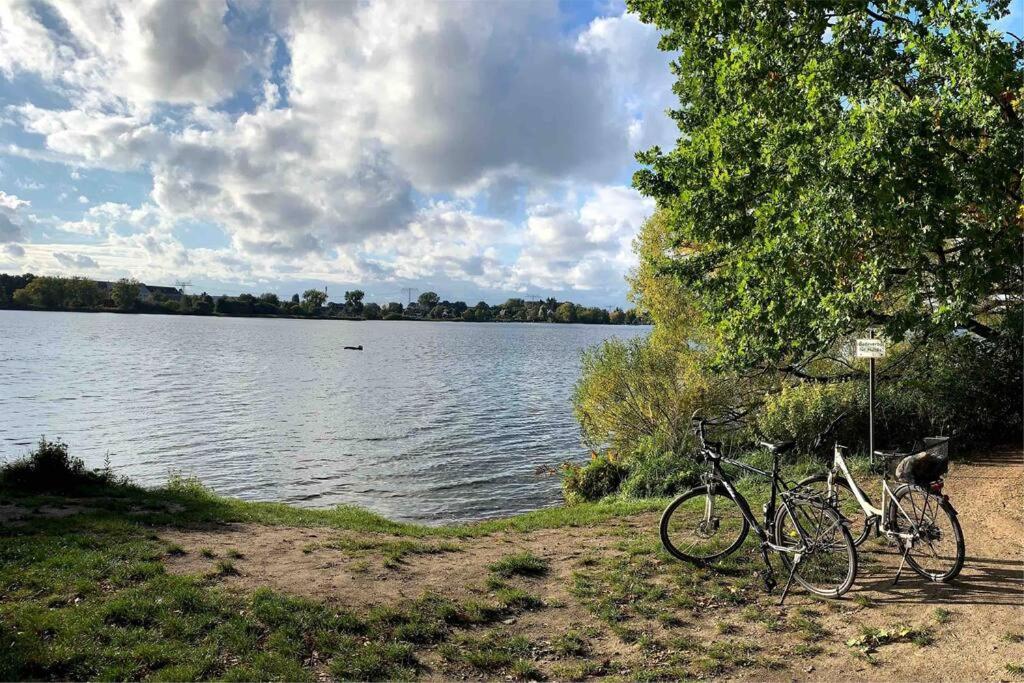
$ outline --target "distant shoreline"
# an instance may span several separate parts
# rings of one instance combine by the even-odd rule
[[[501,320],[497,319],[468,321],[460,318],[439,319],[408,316],[403,316],[396,318],[374,318],[324,315],[316,316],[273,314],[244,314],[206,313],[171,311],[157,307],[152,310],[126,310],[115,308],[73,308],[21,307],[0,307],[0,311],[79,313],[91,314],[108,313],[122,315],[152,315],[176,317],[223,318],[242,318],[321,321],[378,322],[421,322],[479,324],[509,324],[518,323],[522,324],[637,327],[651,326],[649,322],[623,323],[599,322],[566,322],[547,320]]]

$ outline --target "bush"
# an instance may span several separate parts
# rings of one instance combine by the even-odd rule
[[[603,454],[593,453],[590,461],[582,466],[571,463],[565,463],[562,468],[563,480],[563,493],[567,502],[572,503],[587,501],[595,501],[617,492],[621,483],[628,473],[628,468],[616,461],[614,454],[609,453]]]
[[[698,408],[713,415],[727,402],[722,390],[731,391],[732,387],[723,382],[712,383],[713,376],[701,365],[705,355],[689,346],[660,340],[653,336],[625,341],[613,338],[583,353],[582,375],[574,391],[574,408],[585,438],[593,449],[609,447],[621,453],[632,453],[646,440],[652,440],[674,452],[690,437],[690,415]]]
[[[773,441],[795,440],[797,444],[796,453],[805,453],[809,451],[815,438],[825,430],[844,411],[847,415],[830,438],[846,445],[859,441],[859,432],[864,431],[861,420],[866,414],[866,383],[861,380],[829,384],[807,382],[783,387],[780,392],[767,398],[756,419],[756,428],[765,439]]]
[[[42,438],[35,450],[25,457],[4,465],[0,470],[0,487],[23,492],[43,492],[65,494],[79,492],[84,488],[115,484],[115,477],[107,470],[88,470],[81,459],[69,455],[67,445],[59,440],[51,441]]]
[[[682,492],[697,484],[701,473],[705,468],[692,456],[696,451],[695,444],[688,443],[680,453],[658,447],[656,443],[649,440],[642,444],[629,458],[629,468],[628,475],[620,486],[620,493],[631,498],[662,497],[674,495]]]
[[[389,320],[387,321],[396,320],[402,320],[403,316],[399,313],[394,312],[384,315],[383,320]]]

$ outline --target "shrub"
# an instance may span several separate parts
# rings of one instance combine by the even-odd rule
[[[67,445],[59,440],[51,441],[42,438],[35,450],[25,457],[4,465],[0,470],[0,487],[27,492],[75,493],[85,488],[113,484],[116,480],[108,470],[88,470],[81,459],[69,455]]]
[[[728,403],[722,392],[733,390],[727,383],[709,381],[714,378],[702,365],[704,354],[684,343],[676,344],[653,336],[625,341],[612,339],[584,352],[582,359],[582,375],[574,391],[574,408],[585,438],[593,448],[609,447],[626,454],[637,448],[644,439],[654,439],[669,449],[676,450],[690,437],[690,414],[698,408],[715,414],[719,406]]]
[[[679,452],[661,448],[652,440],[647,440],[635,451],[630,455],[628,475],[620,486],[620,492],[624,495],[635,498],[670,496],[681,492],[698,483],[700,474],[704,469],[692,455],[696,451],[689,449],[690,441],[686,442],[686,447]]]
[[[858,430],[862,432],[861,418],[866,412],[866,396],[862,397],[861,393],[866,393],[866,383],[860,380],[830,384],[808,382],[783,387],[781,392],[768,397],[756,420],[756,427],[765,439],[774,441],[793,440],[797,443],[796,453],[806,452],[810,449],[814,440],[844,411],[848,414],[831,438],[851,446],[850,439],[858,440]]]
[[[571,463],[565,463],[562,468],[563,478],[563,493],[568,503],[597,500],[617,492],[621,483],[628,473],[628,468],[619,463],[611,453],[601,454],[593,453],[590,461],[582,466]]]
[[[387,321],[396,320],[401,320],[404,318],[400,313],[392,312],[387,314],[383,318],[383,320],[389,320]]]

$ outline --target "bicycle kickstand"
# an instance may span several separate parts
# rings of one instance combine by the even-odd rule
[[[789,589],[790,589],[799,560],[795,559],[792,565],[786,582],[782,594],[779,604],[780,608],[782,606],[788,594]]]
[[[897,571],[894,579],[892,583],[892,587],[896,585],[901,577],[902,570],[905,565],[909,551],[911,548],[911,546],[907,545],[903,553],[902,559]]]

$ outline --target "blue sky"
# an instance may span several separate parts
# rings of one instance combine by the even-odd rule
[[[187,280],[209,293],[272,292],[285,295],[316,285],[337,296],[346,288],[361,287],[372,301],[398,300],[403,287],[436,291],[446,298],[491,301],[528,293],[602,305],[625,304],[624,275],[635,263],[630,244],[653,205],[629,187],[634,151],[656,144],[672,147],[676,130],[663,112],[673,104],[667,56],[656,49],[657,34],[614,3],[543,0],[496,2],[300,2],[149,0],[135,3],[15,0],[0,5],[0,271],[81,274],[106,280],[130,275],[155,285]],[[1014,13],[1000,27],[1021,33],[1024,0],[1013,0]]]

